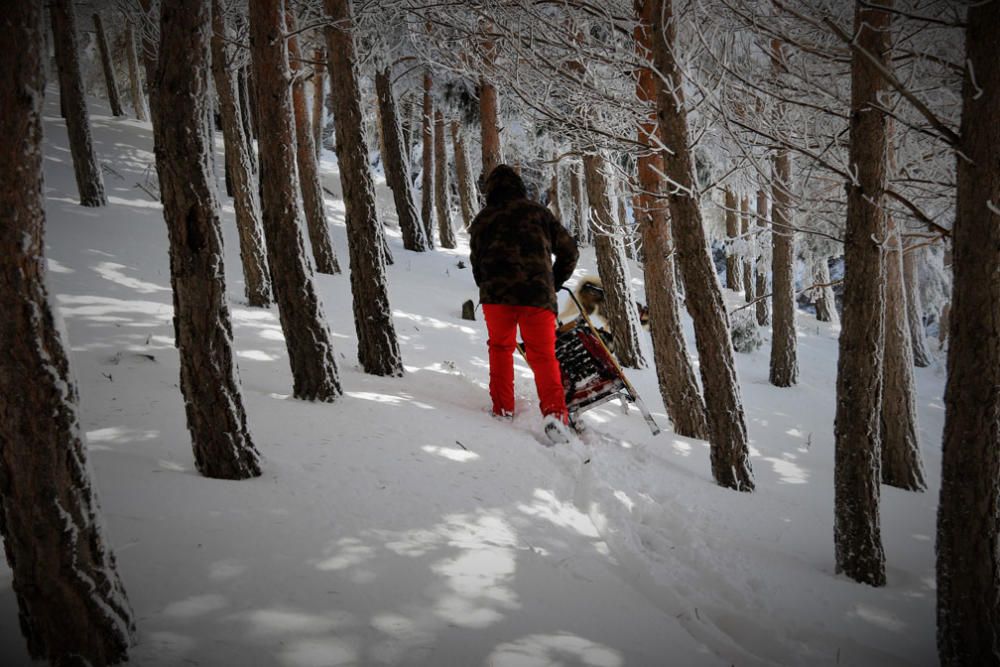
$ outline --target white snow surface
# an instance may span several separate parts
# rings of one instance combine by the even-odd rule
[[[52,299],[66,322],[90,460],[109,537],[139,628],[131,665],[334,665],[926,665],[935,664],[933,550],[943,416],[941,366],[916,370],[921,439],[930,489],[921,495],[882,487],[882,531],[888,563],[888,586],[874,590],[833,573],[833,424],[838,330],[798,313],[800,385],[782,390],[767,383],[768,347],[737,357],[758,490],[748,495],[719,488],[710,477],[708,444],[671,433],[652,369],[628,373],[666,431],[653,438],[635,408],[624,416],[615,402],[587,413],[588,435],[564,447],[545,447],[530,371],[517,359],[518,416],[511,425],[486,415],[488,370],[484,324],[460,320],[461,302],[476,295],[463,232],[456,251],[407,252],[394,229],[388,232],[396,263],[388,269],[390,298],[407,374],[402,379],[367,376],[358,368],[348,275],[314,277],[333,334],[345,395],[335,404],[295,401],[277,310],[246,307],[231,200],[221,193],[228,282],[236,350],[250,428],[262,456],[263,477],[237,482],[206,479],[194,470],[173,344],[166,230],[159,204],[137,187],[153,164],[151,128],[143,122],[111,118],[101,101],[91,100],[95,145],[101,160],[121,175],[105,173],[110,205],[98,209],[78,207],[69,149],[54,86],[49,86],[45,109],[47,242]],[[0,565],[0,663],[28,664],[7,565]],[[347,256],[343,202],[327,197],[333,241],[345,265]],[[324,151],[323,178],[328,189],[340,192],[334,156]],[[592,250],[585,250],[576,277],[596,272]],[[378,178],[379,209],[392,211],[391,196]],[[641,267],[631,266],[632,284],[642,299]],[[690,319],[684,318],[691,354],[695,354]],[[726,291],[731,308],[742,298]]]

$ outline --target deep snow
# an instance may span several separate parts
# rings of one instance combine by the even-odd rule
[[[194,471],[178,381],[177,351],[173,348],[166,233],[159,204],[137,186],[153,168],[149,125],[110,117],[101,102],[91,99],[95,143],[103,163],[110,204],[100,210],[78,207],[67,141],[54,86],[48,87],[45,154],[50,294],[66,322],[95,486],[139,628],[133,665],[598,665],[935,664],[933,542],[943,417],[941,368],[917,369],[920,433],[930,489],[921,495],[883,487],[882,517],[889,583],[883,590],[861,586],[833,573],[833,420],[837,330],[798,313],[800,382],[793,390],[767,384],[768,347],[738,358],[758,491],[751,495],[721,489],[711,482],[707,444],[671,434],[651,369],[629,374],[666,432],[653,438],[635,409],[626,417],[614,403],[588,413],[588,442],[555,448],[540,447],[541,424],[527,367],[518,359],[519,416],[511,426],[489,419],[484,324],[459,319],[461,302],[476,295],[462,234],[458,251],[407,252],[391,230],[390,297],[406,370],[404,379],[369,377],[358,370],[347,275],[315,277],[331,328],[346,395],[334,405],[295,401],[277,312],[245,306],[231,201],[223,196],[228,288],[245,406],[265,472],[258,480],[232,482],[204,479]],[[0,653],[4,665],[27,664],[7,567],[0,564]],[[347,257],[342,202],[327,197],[334,243],[344,265]],[[326,187],[340,192],[332,154],[323,163]],[[392,218],[391,197],[379,180],[379,209]],[[585,250],[576,277],[595,271],[592,251]],[[632,265],[633,286],[641,299],[641,269]],[[690,352],[695,353],[689,319],[684,318]],[[733,307],[741,296],[726,292]]]

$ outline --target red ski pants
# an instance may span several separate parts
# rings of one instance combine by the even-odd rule
[[[516,331],[520,328],[528,363],[533,372],[542,414],[560,416],[565,422],[567,410],[559,363],[555,355],[556,322],[554,313],[544,308],[493,304],[482,304],[489,336],[490,390],[494,414],[514,414],[514,377],[513,358],[516,342]]]

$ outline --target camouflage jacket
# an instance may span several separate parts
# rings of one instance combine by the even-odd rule
[[[475,217],[469,228],[471,253],[470,257],[475,280],[480,289],[480,303],[532,306],[557,311],[556,291],[572,274],[579,255],[575,240],[547,208],[526,198],[518,197],[488,205]]]

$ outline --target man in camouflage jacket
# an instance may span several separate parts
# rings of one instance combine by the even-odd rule
[[[487,176],[483,188],[487,204],[469,226],[473,275],[478,286],[489,337],[490,389],[494,415],[503,417],[514,415],[514,384],[513,361],[517,328],[521,331],[527,360],[533,371],[542,413],[566,424],[567,410],[559,365],[555,355],[555,344],[557,301],[556,291],[572,274],[578,258],[576,242],[547,208],[527,198],[525,184],[510,166],[499,165]]]

